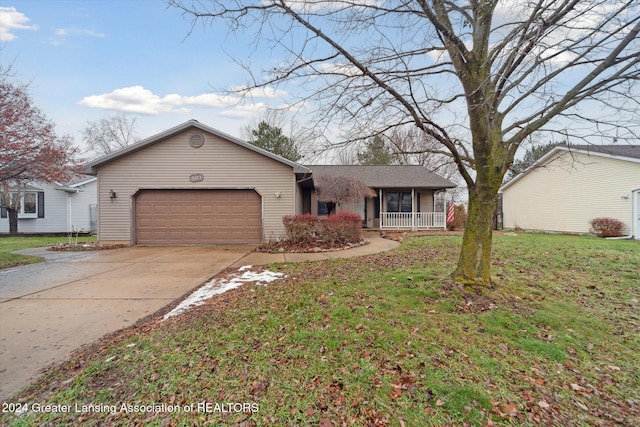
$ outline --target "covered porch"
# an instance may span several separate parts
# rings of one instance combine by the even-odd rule
[[[418,212],[406,213],[382,212],[380,219],[380,229],[409,229],[413,230],[428,229],[446,229],[446,214],[443,212]]]
[[[301,213],[309,213],[320,216],[328,215],[333,212],[348,211],[357,213],[363,218],[363,228],[385,230],[396,229],[411,230],[446,229],[446,207],[444,195],[447,189],[456,187],[454,183],[445,179],[421,166],[399,165],[320,165],[309,166],[313,175],[304,180],[299,180],[301,202],[297,211]],[[318,196],[318,188],[323,186],[322,181],[318,187],[316,178],[321,175],[326,175],[344,178],[345,183],[355,180],[369,187],[366,196],[344,197],[337,203],[332,203],[331,207]]]
[[[437,198],[440,191],[422,188],[412,188],[410,189],[378,189],[378,196],[376,201],[379,205],[377,218],[379,229],[408,229],[412,230],[429,229],[446,229],[446,215],[444,203],[438,203]]]

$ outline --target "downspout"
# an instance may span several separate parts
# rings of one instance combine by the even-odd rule
[[[612,240],[621,240],[632,239],[634,236],[633,230],[634,226],[633,203],[633,196],[636,192],[640,191],[640,188],[638,188],[629,192],[628,198],[629,202],[629,234],[626,236],[612,237],[608,237],[605,239]],[[638,233],[638,230],[635,231]]]
[[[71,206],[72,206],[71,202],[71,198],[74,193],[67,193],[68,197],[67,198],[67,214],[68,212],[67,219],[67,232],[68,234],[73,231],[71,229],[72,225],[72,221]]]

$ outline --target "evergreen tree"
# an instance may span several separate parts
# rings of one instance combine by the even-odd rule
[[[358,163],[362,165],[388,165],[397,163],[397,156],[392,151],[381,136],[377,135],[367,141],[365,148],[357,153]]]
[[[295,162],[299,160],[301,156],[293,139],[283,134],[281,127],[272,126],[265,121],[261,121],[258,125],[258,128],[251,130],[251,134],[252,138],[248,142],[256,146],[278,155]]]
[[[565,141],[558,143],[554,142],[532,147],[527,150],[522,160],[515,160],[509,170],[510,174],[508,180],[510,180],[530,167],[538,160],[549,152],[554,148],[561,145],[567,145]]]

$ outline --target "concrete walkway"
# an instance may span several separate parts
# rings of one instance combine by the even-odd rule
[[[105,335],[127,327],[183,297],[226,268],[252,265],[352,257],[386,251],[397,247],[400,243],[381,238],[377,232],[365,232],[365,238],[371,243],[359,247],[340,251],[313,253],[284,253],[272,254],[253,252],[251,247],[229,246],[136,247],[89,252],[52,252],[42,248],[16,251],[20,253],[45,257],[46,262],[0,270],[0,403],[37,378],[42,370],[52,363],[64,360],[77,348],[95,341]]]
[[[363,233],[365,240],[369,241],[369,244],[345,250],[321,252],[315,253],[273,253],[252,252],[236,262],[230,267],[239,267],[245,265],[265,265],[273,263],[288,262],[293,262],[314,261],[338,258],[347,258],[378,253],[388,251],[399,246],[399,242],[388,239],[382,238],[379,232],[375,231],[369,231]]]

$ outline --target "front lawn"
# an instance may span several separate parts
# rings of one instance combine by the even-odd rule
[[[14,254],[10,252],[21,249],[49,246],[61,243],[65,243],[69,242],[69,237],[35,236],[26,236],[6,237],[4,236],[0,238],[0,269],[12,267],[19,265],[41,262],[44,259],[37,257]],[[77,242],[84,242],[95,241],[95,236],[77,238]],[[76,242],[75,236],[71,241]]]
[[[289,277],[263,287],[248,285],[211,298],[208,303],[167,321],[157,318],[85,350],[44,377],[11,402],[24,402],[25,415],[0,414],[0,424],[27,425],[148,425],[317,426],[346,425],[368,426],[521,425],[603,426],[640,424],[640,244],[636,241],[610,241],[585,237],[537,234],[496,235],[493,273],[497,286],[481,294],[470,293],[449,280],[461,241],[459,236],[431,236],[405,239],[400,247],[391,252],[352,259],[273,265],[268,268],[285,273]],[[72,408],[70,413],[53,412],[66,407]]]

